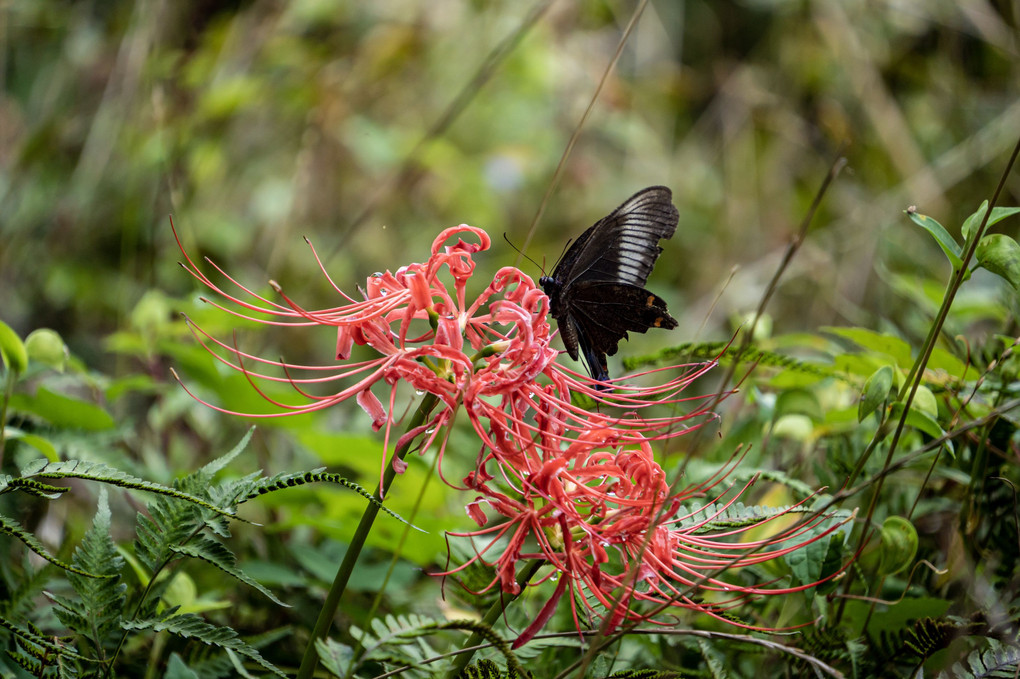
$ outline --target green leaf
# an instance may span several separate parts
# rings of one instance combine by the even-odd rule
[[[51,462],[57,462],[59,458],[55,445],[47,439],[38,435],[25,432],[20,429],[12,427],[8,427],[5,432],[8,439],[17,439],[39,451],[43,455]]]
[[[918,549],[918,536],[916,530],[910,521],[903,517],[897,516],[890,516],[884,521],[880,532],[881,544],[881,552],[879,570],[883,575],[891,575],[899,572],[908,567],[913,561]]]
[[[1015,290],[1020,291],[1020,247],[1014,239],[1002,234],[992,234],[982,238],[976,250],[976,257],[978,265],[995,274],[1005,279]]]
[[[912,407],[908,413],[906,419],[906,424],[927,434],[933,438],[942,438],[945,433],[937,421],[918,408]],[[892,417],[896,418],[900,417],[903,411],[903,402],[895,402],[892,407]],[[947,439],[944,444],[948,453],[955,458],[955,449],[951,440]]]
[[[0,354],[7,369],[17,375],[25,371],[28,366],[28,356],[26,348],[20,338],[10,326],[0,321]]]
[[[851,621],[851,626],[861,624],[868,619],[868,634],[879,634],[883,632],[894,632],[923,617],[939,617],[944,615],[952,605],[952,601],[930,597],[922,597],[912,598],[908,597],[889,607],[879,607],[869,620],[869,612],[873,604],[867,601],[847,601],[844,619]]]
[[[354,657],[353,648],[348,645],[335,641],[331,638],[325,639],[316,639],[315,644],[320,661],[325,669],[337,676],[346,676]]]
[[[962,232],[965,238],[969,240],[973,231],[979,226],[987,208],[988,201],[983,201],[981,205],[976,212],[969,216],[965,221],[962,228]],[[1020,208],[1016,207],[997,207],[993,209],[988,221],[988,228],[1010,216],[1020,213]]]
[[[962,265],[962,248],[941,224],[934,219],[910,209],[906,213],[913,222],[930,233],[939,245],[949,260],[954,270],[959,269]]]
[[[812,422],[821,422],[824,418],[821,406],[814,392],[806,389],[790,389],[779,394],[775,407],[775,411],[778,416],[795,414],[807,416]]]
[[[911,347],[907,342],[897,337],[861,328],[851,327],[830,327],[822,327],[822,331],[851,340],[865,349],[892,357],[898,367],[909,369],[913,362]]]
[[[39,387],[34,397],[23,394],[15,394],[11,400],[11,408],[35,414],[58,427],[96,431],[114,428],[114,420],[104,409],[95,404],[54,393],[43,387]]]
[[[831,526],[831,522],[847,522],[851,516],[851,512],[841,510],[833,514],[831,518],[812,528],[808,533],[799,536],[794,540],[804,543],[797,549],[785,555],[783,559],[789,567],[796,582],[803,584],[813,583],[832,574],[834,568],[838,568],[845,538],[846,527],[838,529],[827,537],[809,541],[811,536],[822,532]],[[831,550],[836,550],[837,554],[833,555]]]
[[[701,654],[705,661],[709,671],[709,676],[713,679],[727,679],[731,676],[727,669],[729,664],[725,656],[703,639],[699,639],[698,644]]]
[[[969,241],[973,233],[980,224],[983,217],[987,209],[988,201],[984,200],[977,210],[966,218],[962,226],[961,231],[965,241]]]
[[[175,652],[170,655],[166,671],[163,676],[163,679],[200,679],[199,675],[188,667],[178,654]]]
[[[796,414],[782,415],[776,420],[772,429],[772,434],[778,438],[794,441],[805,442],[809,442],[814,435],[815,429],[811,419],[806,415]]]
[[[30,359],[48,366],[60,372],[64,371],[70,354],[60,335],[51,329],[42,328],[36,330],[29,334],[25,341],[25,347]]]
[[[915,393],[912,403],[911,408],[919,411],[930,418],[937,420],[938,416],[938,406],[936,398],[930,389],[923,385],[919,385]]]
[[[882,367],[870,376],[863,389],[858,409],[858,422],[862,421],[888,399],[893,383],[894,374],[892,368],[887,365]]]

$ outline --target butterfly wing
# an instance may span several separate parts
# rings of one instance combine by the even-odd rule
[[[655,186],[638,192],[607,216],[588,229],[569,249],[550,277],[544,277],[540,281],[551,300],[550,312],[558,321],[561,337],[570,356],[576,360],[582,355],[592,377],[600,381],[608,379],[606,356],[616,354],[619,339],[626,339],[628,331],[644,332],[651,327],[674,328],[678,323],[667,312],[665,301],[643,288],[661,250],[658,239],[671,237],[677,227],[678,213],[671,201],[671,192],[667,187]]]
[[[571,296],[570,312],[566,322],[573,328],[581,354],[584,358],[592,377],[600,381],[608,379],[606,355],[616,355],[620,339],[628,339],[628,331],[644,333],[650,328],[673,329],[679,324],[669,313],[664,300],[641,287],[614,283],[580,283],[570,290]]]
[[[652,186],[636,193],[611,213],[591,227],[576,241],[552,275],[567,289],[575,282],[592,281],[627,284],[643,288],[661,250],[658,240],[672,237],[678,222],[678,212],[671,200],[671,191],[665,186]]]

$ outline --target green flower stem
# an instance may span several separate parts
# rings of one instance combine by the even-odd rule
[[[481,621],[485,625],[492,627],[496,621],[509,604],[518,598],[520,594],[508,597],[504,595],[495,601]],[[517,579],[522,594],[528,583],[545,561],[536,559],[530,561],[525,565]],[[453,668],[447,675],[447,679],[456,679],[467,666],[474,655],[474,650],[466,650],[456,657]],[[477,646],[484,640],[481,634],[474,632],[469,638],[463,647],[467,649]]]
[[[368,505],[358,526],[317,619],[312,635],[307,646],[296,679],[311,679],[318,663],[316,641],[327,636],[338,608],[341,598],[379,510],[379,506],[373,503]],[[422,425],[440,400],[434,394],[426,394],[407,427],[408,431]],[[382,486],[389,490],[396,473],[392,464],[387,464],[383,477]],[[395,450],[394,456],[401,461],[411,447],[412,440],[409,440]],[[377,488],[374,496],[381,501],[380,492],[381,488]]]

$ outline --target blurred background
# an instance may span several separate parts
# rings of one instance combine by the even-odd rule
[[[167,215],[172,214],[186,244],[255,287],[272,277],[310,306],[331,298],[301,237],[311,238],[335,280],[352,288],[372,272],[422,260],[439,229],[463,222],[487,228],[496,243],[486,260],[493,271],[517,258],[500,234],[522,246],[561,155],[609,62],[636,4],[631,2],[294,1],[290,2],[6,0],[2,3],[0,139],[0,315],[20,332],[47,325],[62,333],[75,354],[102,365],[111,359],[101,345],[149,290],[186,297],[197,287],[180,269]],[[674,341],[730,337],[729,318],[752,308],[842,143],[850,163],[829,193],[805,247],[770,308],[779,331],[846,322],[868,325],[911,310],[910,299],[873,282],[885,272],[923,272],[946,265],[935,247],[901,213],[911,204],[954,229],[992,190],[1020,127],[1015,1],[754,0],[709,2],[672,0],[648,4],[588,121],[528,247],[528,254],[550,268],[566,242],[641,187],[659,183],[671,186],[681,215],[678,233],[666,248],[651,284],[683,322]],[[1001,204],[1015,204],[1018,184],[1014,177]],[[723,301],[709,314],[710,301],[725,287]]]
[[[478,293],[498,268],[519,261],[503,234],[549,270],[567,242],[643,186],[665,184],[673,190],[681,221],[648,283],[681,322],[671,336],[655,331],[621,346],[621,356],[691,341],[726,341],[759,300],[840,148],[849,162],[829,191],[805,243],[769,306],[773,334],[793,334],[835,324],[892,332],[918,347],[944,289],[949,264],[932,239],[903,215],[912,204],[959,236],[959,224],[992,193],[1020,130],[1018,0],[654,0],[647,5],[579,136],[534,233],[530,228],[566,147],[609,64],[638,3],[633,1],[245,0],[0,0],[0,318],[23,336],[39,326],[58,330],[78,366],[64,389],[103,403],[117,422],[97,427],[93,446],[60,452],[96,458],[153,480],[169,480],[233,446],[249,423],[197,405],[168,375],[174,365],[197,392],[215,403],[247,412],[268,408],[241,376],[217,369],[194,342],[176,312],[185,311],[211,332],[256,354],[301,363],[332,363],[336,336],[326,330],[284,334],[243,324],[197,301],[207,290],[181,270],[170,215],[191,257],[208,256],[239,281],[272,297],[270,278],[309,309],[339,304],[302,237],[311,239],[332,279],[352,295],[371,273],[426,259],[434,236],[463,222],[488,229],[494,247],[478,257]],[[245,569],[270,587],[293,589],[294,618],[311,619],[364,502],[352,494],[325,487],[260,500],[264,529],[237,528],[255,541]],[[263,423],[242,474],[261,466],[269,473],[327,465],[371,486],[378,477],[380,438],[354,403],[318,417]],[[411,536],[397,583],[418,581],[428,594],[390,587],[392,605],[416,605],[436,594],[418,567],[443,561],[443,530],[464,528],[463,501],[433,483],[416,523],[430,534]],[[958,299],[983,298],[982,326],[951,319],[946,332],[992,333],[1002,282],[979,272]],[[256,630],[279,622],[263,605],[242,616]],[[1020,203],[1020,180],[1014,171],[999,204]],[[403,529],[381,521],[372,540],[383,545]],[[416,498],[396,492],[386,503],[403,514]],[[474,456],[478,443],[457,432],[451,445]],[[806,443],[795,470],[809,475],[814,463]],[[407,475],[423,479],[428,466],[418,460]],[[373,570],[353,588],[375,588]],[[542,271],[525,261],[520,266],[536,279]]]

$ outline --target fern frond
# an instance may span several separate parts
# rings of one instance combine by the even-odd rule
[[[128,621],[122,623],[124,629],[137,631],[148,630],[159,632],[163,631],[187,639],[194,639],[209,645],[232,651],[256,663],[266,670],[280,677],[287,675],[274,665],[263,658],[257,650],[242,640],[234,630],[228,627],[216,626],[193,614],[183,614],[153,619]]]
[[[673,671],[649,669],[634,669],[632,670],[622,670],[611,675],[606,679],[678,679],[683,676],[682,673]]]
[[[51,571],[45,568],[33,568],[26,552],[22,565],[20,577],[16,579],[10,571],[9,567],[13,565],[10,561],[0,559],[0,583],[7,595],[0,602],[0,619],[24,619],[28,612],[38,603],[33,599],[41,593],[49,580]]]
[[[738,469],[731,477],[735,480],[749,479],[752,475],[756,475],[759,479],[781,484],[791,490],[801,498],[806,498],[816,494],[817,489],[804,482],[790,476],[781,470],[775,469],[752,469],[742,470]]]
[[[52,500],[58,498],[63,494],[71,490],[69,487],[54,486],[22,477],[12,477],[4,474],[0,479],[0,494],[17,490],[24,492],[27,494]]]
[[[49,552],[33,534],[23,529],[15,519],[0,515],[0,534],[7,534],[19,540],[34,553],[56,566],[68,572],[77,574],[86,577],[99,578],[104,576],[81,570],[72,565],[63,562]]]
[[[503,679],[505,675],[496,663],[487,659],[483,659],[474,664],[470,665],[461,672],[458,679]]]
[[[938,675],[939,679],[952,677],[956,678],[963,677],[979,679],[1013,679],[1020,670],[1020,649],[1014,646],[997,646],[983,651],[974,651],[968,656],[966,666],[961,663],[955,663],[949,673],[943,672]]]
[[[194,505],[169,498],[157,498],[147,505],[150,517],[138,512],[136,526],[136,537],[134,543],[135,556],[153,573],[159,569],[176,556],[170,546],[183,544],[198,534],[205,525],[198,508]]]
[[[189,502],[230,518],[236,518],[233,512],[219,507],[198,496],[130,475],[101,463],[78,460],[73,460],[50,463],[46,460],[38,460],[25,467],[22,471],[22,476],[28,478],[34,477],[49,478],[78,478],[101,482],[120,487],[162,495]]]
[[[458,679],[526,679],[532,676],[530,672],[526,672],[522,675],[520,670],[510,667],[504,673],[499,665],[493,661],[488,659],[483,659],[474,664],[470,665],[463,670],[458,677]]]
[[[247,447],[255,430],[255,426],[251,426],[242,438],[231,451],[222,456],[211,461],[195,472],[194,475],[209,479],[213,478],[217,473],[223,469]]]
[[[232,552],[222,544],[208,537],[199,537],[188,544],[182,545],[171,545],[170,549],[177,554],[203,560],[238,580],[256,589],[277,604],[286,607],[290,606],[277,598],[272,592],[236,567],[236,558]]]
[[[400,666],[407,666],[415,676],[429,676],[418,667],[427,657],[438,655],[420,637],[434,633],[437,628],[435,622],[430,618],[413,614],[396,616],[388,615],[382,620],[376,618],[371,621],[372,632],[352,626],[350,633],[364,649],[360,662],[368,660]]]
[[[106,661],[106,652],[111,651],[117,646],[120,634],[120,622],[126,599],[126,585],[120,581],[120,572],[124,565],[124,560],[119,554],[110,534],[111,516],[105,488],[99,494],[97,511],[93,523],[74,552],[73,563],[77,566],[102,575],[103,579],[87,578],[72,573],[68,574],[68,579],[81,601],[81,608],[88,622],[87,627],[68,627],[88,639],[100,661]]]
[[[730,675],[726,667],[725,658],[704,639],[698,639],[697,644],[702,657],[705,661],[711,676],[714,679],[729,679]]]
[[[756,363],[761,366],[767,366],[786,369],[818,376],[845,379],[844,375],[831,366],[818,363],[808,363],[788,356],[751,347],[740,353],[737,347],[725,342],[707,342],[705,343],[686,343],[660,351],[654,354],[625,358],[622,363],[626,370],[633,370],[641,366],[679,358],[690,361],[710,361],[715,360],[724,365],[737,360],[742,363]]]
[[[44,668],[42,662],[24,653],[16,653],[8,649],[5,654],[19,667],[25,671],[31,676],[36,677],[43,676]]]
[[[54,612],[63,625],[73,631],[86,630],[89,624],[87,614],[85,608],[80,602],[50,592],[46,592],[46,597],[54,603],[57,607]]]
[[[47,636],[33,630],[29,630],[18,626],[0,617],[0,627],[8,630],[17,641],[28,646],[44,649],[52,656],[60,656],[84,662],[95,662],[94,659],[81,655],[60,644],[54,642],[52,636]]]
[[[437,625],[437,629],[457,629],[471,632],[480,636],[494,647],[506,660],[509,677],[528,677],[532,676],[521,665],[511,646],[490,627],[480,621],[463,619],[448,621]]]
[[[336,641],[331,638],[321,639],[315,641],[317,654],[324,669],[339,677],[347,676],[354,657],[354,649],[350,646]]]
[[[699,527],[698,533],[724,529],[752,526],[779,515],[812,512],[809,508],[801,506],[772,507],[756,505],[745,505],[737,501],[728,507],[714,502],[700,507],[689,507],[688,514],[677,526],[683,528]]]
[[[188,655],[186,665],[196,676],[205,679],[218,679],[237,676],[236,658],[230,655],[227,650],[208,646],[201,646]],[[261,649],[281,639],[292,636],[293,631],[289,626],[268,631],[262,634],[244,638],[245,643],[256,649]],[[185,664],[183,657],[178,657],[181,665]],[[175,652],[171,657],[177,656]]]
[[[922,659],[926,659],[936,652],[948,647],[955,639],[982,631],[987,629],[987,625],[982,622],[949,618],[941,618],[937,619],[928,617],[917,620],[914,624],[914,628],[905,634],[903,643],[905,649]]]
[[[240,495],[237,504],[245,502],[261,495],[307,484],[324,482],[343,486],[357,493],[386,513],[397,520],[406,525],[414,526],[380,502],[377,497],[358,484],[338,474],[327,472],[323,467],[304,472],[278,474],[271,477],[260,478]]]

